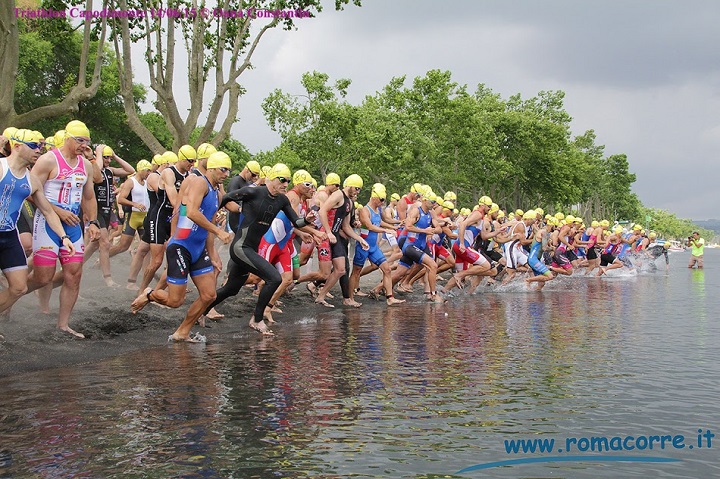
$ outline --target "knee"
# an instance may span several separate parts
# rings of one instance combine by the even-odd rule
[[[28,290],[27,285],[28,284],[25,284],[21,285],[10,285],[7,290],[10,295],[14,298],[18,298],[26,294]]]
[[[209,304],[211,303],[216,299],[217,295],[215,290],[209,290],[207,291],[201,291],[199,296],[200,300],[201,301],[205,304]]]
[[[282,277],[278,274],[279,275],[272,275],[272,276],[265,279],[265,286],[271,289],[277,289],[283,282],[283,281]]]
[[[183,305],[184,303],[185,297],[183,296],[175,298],[176,297],[169,296],[165,303],[165,306],[167,306],[171,308],[177,308]]]

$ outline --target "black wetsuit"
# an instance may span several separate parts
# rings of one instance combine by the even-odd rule
[[[221,207],[231,201],[242,202],[242,211],[240,215],[240,222],[230,249],[231,260],[229,264],[227,283],[217,290],[217,296],[214,302],[206,309],[205,314],[227,298],[236,295],[245,283],[251,272],[264,280],[265,284],[260,293],[254,313],[255,323],[263,320],[264,311],[273,295],[282,282],[281,276],[277,269],[257,253],[260,241],[279,211],[283,211],[293,224],[299,228],[307,224],[304,218],[299,218],[287,197],[283,193],[273,197],[265,186],[252,187],[248,186],[228,193],[222,198]]]
[[[95,193],[97,205],[97,218],[101,228],[109,229],[109,227],[113,204],[112,203],[113,199],[111,193],[113,182],[113,173],[109,168],[103,167],[101,170],[102,182],[94,184]]]
[[[155,193],[156,200],[154,204],[152,191],[148,188],[151,205],[143,224],[144,232],[142,240],[150,244],[163,244],[170,238],[171,224],[174,208],[168,197],[165,189],[159,187]],[[169,167],[172,171],[175,179],[174,184],[175,190],[178,192],[182,183],[189,173],[181,173],[174,165]]]
[[[337,208],[332,210],[331,231],[337,240],[335,244],[331,244],[331,258],[345,257],[345,274],[339,278],[342,294],[344,299],[350,299],[350,290],[349,279],[350,269],[348,253],[348,247],[349,241],[342,232],[342,225],[346,217],[350,215],[351,219],[355,217],[355,211],[354,202],[347,196],[343,190],[339,190],[343,193],[343,204]]]
[[[228,191],[230,192],[238,190],[242,188],[251,184],[251,183],[238,174],[232,178],[230,180],[228,184]],[[229,212],[227,217],[228,219],[228,223],[232,231],[236,231],[238,227],[240,219],[240,213]]]

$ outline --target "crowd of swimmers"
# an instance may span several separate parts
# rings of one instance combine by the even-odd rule
[[[372,183],[367,204],[356,203],[365,183],[357,173],[343,178],[331,172],[320,182],[305,170],[292,171],[284,164],[263,167],[253,160],[228,181],[233,165],[230,157],[210,144],[186,145],[132,166],[105,144],[93,146],[87,125],[75,120],[49,138],[34,130],[7,128],[0,139],[0,191],[0,265],[6,281],[0,295],[0,313],[6,314],[20,297],[37,289],[41,310],[48,312],[52,289],[60,286],[58,328],[80,338],[85,337],[68,325],[78,295],[83,267],[97,250],[99,265],[107,287],[118,287],[111,275],[111,257],[129,250],[133,251],[126,287],[139,292],[129,309],[136,314],[150,302],[174,308],[184,305],[190,279],[199,294],[170,340],[197,342],[190,329],[224,317],[214,308],[239,292],[244,285],[253,285],[257,300],[248,325],[264,335],[272,335],[273,313],[281,312],[281,296],[302,283],[319,307],[334,308],[334,288],[339,282],[344,307],[361,307],[360,297],[385,301],[389,307],[406,301],[400,297],[422,286],[425,300],[440,304],[461,290],[471,294],[479,287],[521,281],[541,290],[549,280],[575,274],[602,276],[616,269],[656,268],[655,260],[663,256],[667,268],[669,244],[637,224],[624,227],[603,219],[587,222],[579,216],[545,213],[542,208],[504,211],[489,196],[481,196],[472,208],[457,208],[455,192],[435,192],[430,186],[416,182],[405,194],[388,193],[385,184]],[[362,292],[359,278],[380,269],[378,284]],[[221,248],[227,247],[230,259],[225,266],[219,257]]]

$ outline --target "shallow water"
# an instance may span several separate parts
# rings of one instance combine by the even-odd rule
[[[227,478],[454,477],[458,471],[472,466],[515,459],[574,458],[571,462],[532,462],[465,472],[456,477],[720,477],[718,445],[697,447],[697,430],[719,432],[717,349],[720,333],[714,312],[720,307],[720,252],[707,251],[705,272],[685,270],[687,254],[672,255],[670,272],[601,279],[573,278],[550,282],[543,292],[528,292],[524,287],[455,298],[442,307],[416,302],[389,309],[378,303],[355,310],[318,311],[315,317],[294,317],[288,311],[275,339],[261,339],[246,332],[204,345],[167,345],[97,363],[1,379],[0,449],[4,449],[0,477],[180,477]],[[660,436],[684,434],[686,447],[624,451],[583,452],[578,450],[548,453],[506,453],[505,441],[515,439],[555,439],[556,449],[565,448],[567,438]],[[673,459],[678,462],[649,462],[652,458]]]

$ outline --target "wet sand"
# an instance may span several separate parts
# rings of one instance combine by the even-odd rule
[[[198,297],[193,285],[187,296],[185,306],[171,310],[151,303],[136,315],[130,313],[130,304],[138,293],[125,288],[131,255],[126,252],[112,258],[113,280],[121,286],[110,288],[105,285],[99,268],[86,266],[83,273],[80,295],[70,321],[70,327],[85,335],[86,339],[78,339],[56,328],[59,288],[53,291],[50,315],[39,312],[37,296],[32,293],[20,299],[12,309],[7,319],[0,320],[0,332],[6,339],[0,343],[0,378],[32,371],[61,367],[81,367],[82,363],[92,362],[134,351],[165,344],[182,320],[189,304]],[[240,334],[250,340],[261,335],[247,326],[256,300],[249,288],[244,288],[238,296],[227,300],[216,309],[226,316],[219,321],[208,321],[212,328],[193,327],[193,332],[198,331],[209,340],[231,340]],[[278,324],[272,328],[278,332],[282,327],[283,319],[291,319],[299,314],[317,314],[328,310],[314,303],[304,284],[281,298],[284,313],[274,315]],[[364,284],[375,284],[378,271],[362,279]],[[339,289],[337,285],[336,299],[332,301],[338,308],[342,309]],[[97,252],[89,262],[94,265]]]

